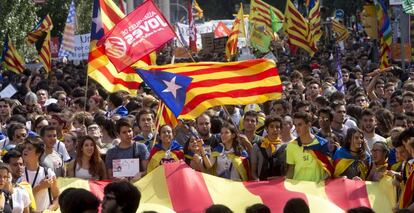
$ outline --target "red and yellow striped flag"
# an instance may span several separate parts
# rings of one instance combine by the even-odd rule
[[[286,180],[282,177],[270,181],[250,182],[238,182],[195,171],[183,163],[170,163],[158,167],[134,184],[138,187],[142,195],[138,211],[149,210],[158,210],[162,212],[193,212],[202,212],[213,204],[224,204],[234,212],[245,212],[246,207],[259,203],[266,204],[274,213],[283,212],[283,208],[288,200],[292,198],[302,198],[309,206],[311,212],[345,212],[349,209],[363,206],[371,208],[378,213],[386,213],[391,212],[396,203],[396,193],[392,182],[392,178],[386,177],[379,182],[357,181],[341,178],[324,181],[319,183],[304,181]],[[90,181],[72,178],[58,178],[57,180],[60,191],[70,187],[87,189],[96,195],[99,199],[103,199],[103,189],[109,183],[104,181]]]
[[[18,52],[9,37],[10,36],[6,36],[5,39],[1,62],[5,65],[7,69],[14,72],[18,74],[23,73],[23,72],[25,68],[25,64],[23,59]]]
[[[149,66],[144,69],[164,71],[193,78],[187,89],[184,106],[180,114],[179,119],[194,119],[211,107],[221,105],[232,105],[237,104],[242,105],[256,103],[260,103],[281,98],[282,87],[280,78],[274,61],[266,59],[258,59],[254,60],[224,63],[216,62],[184,63],[164,65],[162,66]]]
[[[320,39],[321,38],[323,33],[321,29],[321,23],[320,4],[320,0],[315,0],[315,4],[314,5],[309,12],[309,17],[308,15],[310,30],[310,34],[311,38],[310,39],[314,46],[316,46],[316,44]]]
[[[241,6],[238,13],[236,18],[234,21],[232,29],[227,41],[226,46],[225,52],[226,54],[226,59],[227,61],[231,61],[233,57],[237,54],[237,49],[238,39],[239,33],[243,33],[245,29],[243,15],[244,17],[243,10],[242,4]]]
[[[48,14],[46,17],[41,20],[40,21],[34,29],[30,32],[28,34],[26,39],[29,44],[33,44],[37,42],[44,34],[44,32],[46,32],[52,29],[53,28],[53,24],[50,16]]]
[[[307,52],[312,56],[314,55],[317,50],[315,44],[312,40],[312,34],[310,31],[309,21],[303,17],[301,13],[299,12],[291,1],[292,0],[287,0],[287,3],[285,13],[285,22],[284,27],[285,31],[288,36],[290,44],[297,46],[303,49]]]
[[[44,65],[45,70],[48,72],[50,72],[52,68],[51,59],[51,31],[48,31],[45,38],[41,48],[38,50],[39,58],[40,62]]]
[[[51,46],[50,48],[51,31],[53,27],[53,24],[51,19],[49,15],[48,15],[43,19],[41,20],[34,30],[27,35],[27,40],[30,44],[34,44],[46,34],[46,35],[40,48],[39,50],[38,48],[39,61],[43,64],[44,68],[47,72],[50,72],[52,67],[51,66]]]
[[[337,42],[346,40],[349,36],[350,35],[348,31],[345,26],[338,21],[336,20],[332,20],[332,29],[335,34],[336,34],[336,40],[339,41]]]
[[[121,90],[126,91],[132,94],[137,94],[137,89],[142,81],[134,69],[128,68],[120,72],[118,72],[105,54],[104,46],[97,47],[97,42],[107,33],[125,16],[112,0],[94,0],[93,15],[93,20],[91,34],[90,48],[88,66],[88,75],[102,86],[109,92],[113,92]],[[156,58],[156,53],[154,52],[143,58],[134,65],[137,67],[147,66],[149,64],[155,64]]]
[[[275,13],[278,18],[278,20],[282,21],[284,20],[284,16],[282,12],[276,8],[260,0],[251,0],[250,8],[249,21],[251,25],[256,27],[260,26],[264,26],[265,28],[264,32],[269,35],[273,35],[272,24],[272,20],[269,8]]]

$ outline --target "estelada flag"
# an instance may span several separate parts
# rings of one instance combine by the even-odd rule
[[[215,38],[219,38],[228,36],[231,32],[231,31],[224,23],[220,21],[214,31]]]
[[[105,47],[105,53],[118,71],[121,71],[133,64],[140,59],[163,45],[176,36],[173,29],[154,3],[151,1],[145,1],[136,9],[114,26],[114,28],[99,43]]]

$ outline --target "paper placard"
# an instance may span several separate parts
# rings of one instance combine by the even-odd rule
[[[0,97],[3,98],[9,98],[13,96],[13,95],[17,93],[17,91],[13,85],[11,84],[10,84],[4,88],[0,93]]]
[[[113,160],[113,177],[137,177],[139,173],[140,169],[139,167],[140,163],[139,164],[139,159],[115,159],[117,160]]]

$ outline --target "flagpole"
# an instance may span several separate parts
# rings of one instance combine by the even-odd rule
[[[176,33],[176,31],[174,31],[174,33],[177,39],[180,44],[184,49],[185,51],[189,56],[193,62],[196,62],[191,53],[185,46],[181,40]]]

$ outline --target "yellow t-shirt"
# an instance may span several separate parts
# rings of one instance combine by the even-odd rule
[[[309,150],[304,150],[304,145],[300,146],[294,141],[293,141],[287,145],[286,152],[286,163],[294,166],[294,173],[293,180],[302,180],[318,182],[321,181],[324,176],[324,171],[322,167],[312,155]],[[319,143],[316,137],[311,143],[305,146],[315,145]]]

